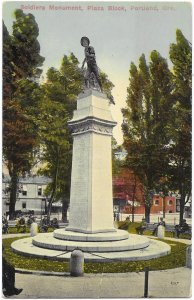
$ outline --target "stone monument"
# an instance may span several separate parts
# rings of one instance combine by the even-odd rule
[[[111,114],[109,101],[106,96],[102,93],[102,86],[99,75],[95,57],[95,52],[93,47],[89,46],[90,42],[87,37],[81,37],[81,44],[85,49],[85,57],[82,68],[87,61],[87,68],[85,80],[85,84],[83,93],[79,95],[77,102],[77,109],[74,113],[73,119],[68,123],[72,131],[73,141],[73,156],[71,182],[70,213],[69,225],[66,230],[88,233],[94,233],[115,231],[113,226],[112,179],[112,169],[111,165],[112,157],[111,145],[112,129],[117,124],[113,119]],[[90,77],[93,72],[93,86],[91,86]]]
[[[87,61],[87,69],[85,73],[84,86],[83,92],[79,96],[77,100],[77,108],[74,112],[73,118],[69,123],[73,138],[73,153],[71,183],[70,210],[68,227],[55,230],[53,233],[42,233],[30,238],[20,240],[13,242],[11,246],[14,251],[21,254],[51,259],[55,258],[63,260],[69,260],[73,251],[78,250],[84,251],[84,260],[89,261],[132,260],[138,260],[156,258],[170,253],[170,246],[162,242],[153,240],[134,234],[130,234],[126,231],[114,228],[113,213],[113,209],[111,152],[111,140],[113,127],[117,124],[112,117],[110,107],[110,103],[114,103],[114,99],[108,99],[103,93],[95,57],[95,53],[93,47],[89,46],[89,38],[83,37],[80,42],[85,48],[85,59],[83,65]]]

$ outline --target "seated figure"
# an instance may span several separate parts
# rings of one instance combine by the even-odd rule
[[[14,267],[7,262],[3,256],[2,263],[2,271],[3,289],[3,293],[5,297],[9,296],[18,295],[22,292],[22,289],[17,289],[15,286],[15,271]]]
[[[18,233],[21,227],[22,228],[24,233],[25,231],[26,233],[26,225],[24,217],[21,217],[21,218],[17,220],[16,225],[16,226]]]
[[[41,219],[40,226],[40,231],[43,232],[47,232],[49,225],[49,223],[47,219],[47,215],[46,214],[42,220]]]
[[[178,225],[175,225],[175,232],[178,239],[180,235],[180,234],[186,232],[188,229],[189,231],[189,225],[187,224],[185,219],[183,219],[182,223]]]
[[[8,230],[9,228],[7,219],[4,217],[3,216],[2,223],[2,233],[4,234],[8,233]]]
[[[141,224],[140,222],[140,227],[139,225],[136,229],[137,234],[142,235],[144,230],[146,229],[146,224],[147,224],[144,218],[143,217]]]
[[[59,228],[59,226],[57,218],[53,218],[53,220],[51,222],[51,227],[55,228]]]

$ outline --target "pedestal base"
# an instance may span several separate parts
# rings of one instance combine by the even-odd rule
[[[169,254],[171,250],[169,245],[160,241],[153,240],[134,234],[130,236],[128,243],[131,244],[131,249],[123,251],[119,249],[119,245],[122,245],[123,241],[111,242],[105,242],[106,250],[103,252],[103,242],[94,242],[95,246],[94,250],[89,251],[89,249],[84,250],[84,260],[87,262],[103,262],[130,261],[145,260],[149,260],[153,258],[157,258]],[[56,250],[54,245],[58,243],[57,239],[53,245],[53,237],[52,233],[40,234],[36,238],[27,238],[19,240],[13,242],[11,246],[13,251],[18,254],[30,257],[43,258],[54,260],[63,260],[61,261],[69,260],[71,256],[72,250],[65,248],[65,246],[63,250]],[[112,251],[112,243],[117,243],[117,251]],[[47,247],[49,240],[51,241],[50,245],[52,245],[52,248],[42,248],[43,244]],[[74,249],[78,249],[79,245],[78,242],[74,243]],[[141,245],[144,243],[145,247],[137,249],[137,244]],[[35,246],[34,243],[35,239],[39,246]],[[101,252],[97,251],[98,247],[101,248]],[[110,252],[106,251],[109,247]],[[59,245],[62,241],[58,241]],[[45,243],[47,240],[47,245]]]

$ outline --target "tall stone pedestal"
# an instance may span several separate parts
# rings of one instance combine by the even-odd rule
[[[72,131],[73,141],[73,156],[71,182],[70,213],[69,225],[65,230],[86,233],[94,233],[115,231],[113,224],[113,211],[112,178],[112,167],[111,163],[112,159],[111,146],[112,129],[116,124],[111,115],[109,101],[102,93],[93,90],[90,90],[80,95],[77,101],[77,109],[74,113],[73,119],[68,123]]]

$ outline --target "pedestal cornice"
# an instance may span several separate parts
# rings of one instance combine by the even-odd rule
[[[85,118],[80,120],[68,122],[68,125],[71,131],[72,131],[72,135],[76,135],[90,132],[94,132],[99,134],[108,135],[112,135],[112,131],[113,127],[118,123],[115,122],[104,120],[93,117],[87,117]]]

